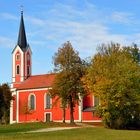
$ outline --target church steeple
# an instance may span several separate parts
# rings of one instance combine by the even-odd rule
[[[24,51],[26,50],[28,46],[27,43],[26,35],[24,23],[23,15],[23,11],[21,11],[21,16],[20,25],[19,32],[17,46],[18,44],[20,48]]]
[[[17,44],[12,52],[12,59],[13,63],[12,68],[12,82],[17,84],[24,81],[25,80],[31,76],[32,68],[32,61],[31,63],[32,57],[32,52],[30,47],[27,43],[25,28],[24,26],[23,11],[21,11],[20,27],[19,30],[18,40]]]

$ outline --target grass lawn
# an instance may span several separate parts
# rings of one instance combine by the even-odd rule
[[[57,123],[52,122],[48,123],[38,122],[40,123],[28,123],[24,124],[26,123],[7,125],[0,125],[0,135],[5,134],[7,134],[19,132],[24,132],[32,130],[41,129],[39,128],[44,128],[59,127],[67,127],[76,126],[74,125],[67,124],[61,123],[59,123],[55,122]]]
[[[139,140],[140,138],[140,131],[122,130],[115,130],[107,129],[102,127],[88,128],[81,128],[69,130],[58,131],[52,132],[34,133],[18,133],[21,132],[30,130],[34,130],[40,128],[54,127],[67,126],[71,126],[68,124],[52,123],[47,124],[45,123],[32,123],[28,124],[18,124],[3,126],[5,125],[0,126],[0,140],[26,140],[24,139],[31,140]]]

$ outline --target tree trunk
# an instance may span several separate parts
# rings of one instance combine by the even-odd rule
[[[63,107],[63,123],[65,123],[65,116],[66,112],[65,107]]]
[[[73,104],[72,97],[70,94],[70,123],[74,123],[73,108]]]

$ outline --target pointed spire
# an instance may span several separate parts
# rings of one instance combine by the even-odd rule
[[[26,50],[27,44],[26,36],[24,24],[23,14],[23,10],[21,10],[21,16],[20,25],[19,32],[17,46],[18,44],[23,51]]]

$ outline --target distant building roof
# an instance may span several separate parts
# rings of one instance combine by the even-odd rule
[[[96,108],[94,107],[87,107],[83,109],[83,112],[92,112],[96,110]]]
[[[21,83],[17,85],[19,86],[16,88],[20,90],[29,89],[44,88],[51,87],[55,78],[55,75],[57,74],[46,74],[42,75],[37,75],[31,76],[27,79]]]

